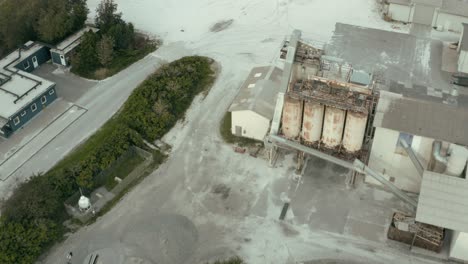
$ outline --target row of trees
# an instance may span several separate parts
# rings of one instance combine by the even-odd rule
[[[83,27],[85,23],[89,11],[86,4],[86,0],[10,0],[4,0],[0,2],[0,57],[29,40],[40,40],[52,44],[59,42],[71,33]]]
[[[100,67],[108,68],[116,55],[120,56],[124,56],[134,50],[144,50],[148,40],[140,41],[132,23],[125,22],[122,18],[122,13],[117,11],[117,4],[112,0],[103,0],[99,5],[96,11],[95,25],[101,30],[97,33],[89,32],[84,35],[79,50],[72,59],[72,63],[73,71],[81,75],[88,76]]]
[[[5,201],[0,219],[0,264],[30,264],[49,246],[63,236],[64,231],[62,222],[67,218],[63,204],[65,200],[77,191],[79,187],[86,189],[95,189],[98,184],[97,176],[104,170],[108,168],[132,145],[144,147],[143,139],[152,141],[163,136],[187,110],[195,96],[214,80],[211,69],[212,59],[196,56],[183,58],[162,67],[139,86],[131,95],[119,113],[105,125],[83,145],[62,161],[55,167],[42,176],[35,176],[29,181],[20,185],[9,199]]]

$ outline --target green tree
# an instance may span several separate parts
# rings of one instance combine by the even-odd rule
[[[102,0],[100,4],[98,6],[96,10],[96,15],[95,22],[96,26],[100,29],[103,34],[107,33],[108,31],[113,25],[118,24],[122,22],[122,13],[117,12],[117,4],[113,1],[115,0]]]
[[[72,60],[72,65],[78,73],[79,72],[84,73],[88,73],[94,71],[99,64],[98,60],[98,56],[96,51],[96,47],[98,40],[98,36],[94,32],[90,31],[83,35],[79,50],[79,54],[75,56]]]
[[[61,0],[49,0],[46,8],[40,10],[40,15],[37,24],[37,31],[40,37],[44,42],[53,43],[57,42],[63,38],[72,31],[73,27],[72,21],[70,18],[68,10],[69,6],[67,1]]]
[[[37,35],[35,29],[34,30],[36,22],[40,15],[38,11],[47,4],[43,1],[17,0],[7,0],[0,2],[0,34],[4,52],[7,52],[21,44],[27,41],[36,39]]]
[[[71,10],[70,15],[71,13],[71,17],[72,31],[76,31],[84,27],[87,17],[89,13],[89,10],[86,3],[86,0],[69,0],[70,2]]]
[[[114,39],[108,35],[104,35],[101,39],[97,44],[97,50],[98,56],[100,63],[104,66],[108,66],[108,64],[112,61],[113,57]]]
[[[109,36],[111,36],[115,41],[115,48],[119,50],[132,49],[133,49],[133,44],[135,36],[134,27],[132,23],[127,23],[121,20],[119,22],[111,26],[108,31]]]

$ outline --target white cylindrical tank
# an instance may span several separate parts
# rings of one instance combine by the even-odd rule
[[[286,138],[297,138],[300,133],[302,117],[302,103],[300,100],[291,98],[286,96],[284,104],[282,119],[282,129],[283,133]]]
[[[345,111],[334,107],[327,106],[325,110],[325,116],[324,120],[323,129],[322,140],[326,147],[333,148],[339,146],[341,142],[344,127],[345,119]]]
[[[468,149],[465,147],[454,144],[450,144],[449,150],[450,156],[449,156],[446,169],[445,174],[453,176],[462,177],[462,173],[466,166],[468,158]]]
[[[89,198],[86,197],[82,195],[79,200],[78,202],[78,206],[81,211],[85,211],[89,209],[91,206],[91,204]]]
[[[348,111],[346,118],[346,122],[343,139],[343,146],[347,152],[354,152],[358,151],[362,148],[365,132],[367,122],[367,118],[368,118],[366,114],[356,112]]]
[[[302,128],[302,138],[307,142],[315,142],[319,141],[321,137],[323,120],[324,110],[325,106],[315,102],[304,102],[304,114]]]

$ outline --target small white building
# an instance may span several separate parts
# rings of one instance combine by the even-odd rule
[[[430,26],[445,31],[462,32],[462,23],[468,23],[468,2],[461,0],[387,0],[384,6],[384,12],[389,19],[406,23],[416,23]]]
[[[458,47],[459,56],[458,63],[458,70],[459,72],[468,73],[468,25],[467,23],[463,23],[463,28]]]
[[[282,70],[273,66],[257,67],[252,69],[246,80],[241,87],[239,92],[230,107],[228,112],[231,112],[231,132],[235,135],[262,141],[269,130],[271,121],[273,118],[277,95],[280,90],[281,79],[282,75]]]

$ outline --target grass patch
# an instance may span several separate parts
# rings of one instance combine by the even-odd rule
[[[109,191],[110,191],[119,183],[115,180],[115,176],[123,180],[125,178],[138,166],[145,160],[144,158],[137,154],[133,155],[132,155],[127,158],[122,160],[110,171],[109,175],[105,184],[105,188]]]
[[[226,143],[233,144],[237,144],[240,146],[250,146],[254,145],[258,143],[262,143],[263,142],[259,141],[253,139],[236,136],[232,134],[231,129],[232,121],[232,117],[231,112],[227,111],[223,118],[221,122],[220,129],[220,133],[223,139]]]

